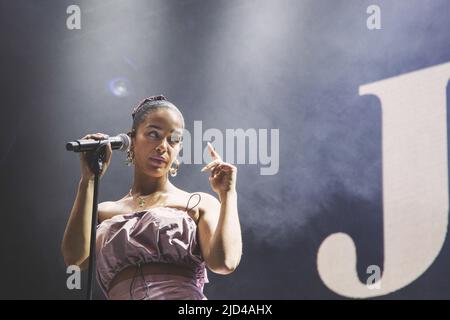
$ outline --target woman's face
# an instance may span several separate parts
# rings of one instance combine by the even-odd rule
[[[145,120],[138,126],[136,134],[133,140],[135,163],[136,168],[148,175],[155,177],[160,177],[166,175],[181,149],[181,139],[183,131],[182,122],[179,115],[173,111],[165,108],[161,108],[147,114]]]

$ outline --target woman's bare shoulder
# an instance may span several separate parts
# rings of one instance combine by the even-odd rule
[[[98,209],[99,211],[102,210],[106,211],[117,210],[122,208],[128,204],[129,200],[128,194],[119,199],[114,201],[105,201],[98,204]]]
[[[216,197],[208,193],[204,192],[191,192],[187,191],[177,188],[176,193],[176,194],[179,198],[184,200],[187,204],[188,200],[191,206],[196,204],[200,207],[213,205],[219,203],[219,202]]]
[[[181,207],[188,207],[190,212],[196,221],[206,212],[216,211],[217,208],[220,208],[220,204],[218,200],[213,196],[207,193],[203,192],[192,192],[176,188],[172,193],[174,201]]]
[[[115,201],[105,201],[98,204],[98,212],[107,212],[113,210],[117,208],[117,202]]]
[[[126,213],[126,205],[124,201],[124,198],[121,199],[116,201],[105,201],[98,204],[98,208],[97,209],[98,213],[98,217],[100,222],[109,218],[110,218],[115,215],[123,213]]]
[[[220,209],[220,203],[218,199],[214,196],[208,193],[204,192],[195,192],[190,195],[195,195],[195,194],[199,195],[200,201],[196,199],[195,202],[199,201],[199,209],[202,214],[209,213],[215,213],[213,212],[219,213]]]

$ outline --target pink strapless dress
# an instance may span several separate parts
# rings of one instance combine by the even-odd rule
[[[158,207],[123,215],[118,215],[104,221],[97,226],[96,251],[96,276],[101,289],[108,299],[179,300],[207,300],[203,293],[204,284],[209,282],[207,276],[206,265],[202,256],[197,236],[197,226],[194,220],[183,210],[170,207]],[[145,275],[140,271],[140,266],[151,262],[167,263],[187,267],[192,271],[193,278],[167,274],[157,274]],[[134,278],[117,283],[110,291],[110,284],[114,277],[125,268],[133,265],[137,267],[137,272]]]

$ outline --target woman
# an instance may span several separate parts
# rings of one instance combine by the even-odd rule
[[[130,191],[120,200],[103,202],[98,205],[99,223],[97,227],[96,252],[97,260],[97,280],[108,299],[206,299],[203,293],[204,283],[208,282],[206,267],[217,274],[230,274],[238,266],[242,252],[242,240],[237,205],[236,181],[237,167],[222,161],[220,156],[208,142],[208,148],[213,160],[201,170],[211,172],[209,179],[212,190],[216,193],[220,201],[211,195],[203,192],[192,193],[179,189],[169,181],[168,175],[175,176],[179,169],[178,155],[182,147],[182,135],[184,127],[184,119],[177,107],[160,94],[146,99],[133,109],[133,128],[128,134],[132,141],[128,154],[128,162],[134,165],[134,179]],[[62,251],[66,265],[78,265],[83,271],[89,264],[89,247],[94,175],[88,164],[89,153],[80,153],[81,175],[78,191],[62,241]],[[105,173],[111,160],[112,150],[108,143],[104,165],[101,176]],[[108,135],[98,133],[85,135],[83,139],[105,140]]]

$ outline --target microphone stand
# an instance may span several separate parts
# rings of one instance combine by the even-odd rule
[[[92,291],[93,285],[92,283],[94,278],[96,254],[96,231],[98,219],[98,214],[97,210],[98,206],[98,191],[99,175],[103,168],[106,152],[105,148],[108,142],[107,140],[101,140],[99,144],[96,149],[92,151],[92,157],[90,157],[90,166],[94,173],[95,174],[94,179],[93,204],[92,209],[91,236],[90,241],[89,266],[88,280],[87,289],[87,300],[92,300]]]

